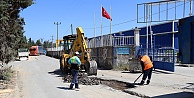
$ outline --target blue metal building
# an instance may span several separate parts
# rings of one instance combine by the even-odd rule
[[[153,32],[152,36],[150,33],[150,26],[146,27],[137,27],[141,30],[139,32],[140,38],[140,47],[143,48],[147,48],[146,45],[147,43],[148,45],[148,48],[151,48],[151,46],[154,48],[169,48],[178,49],[178,22],[176,21],[170,21],[172,22],[167,22],[159,24],[152,25],[151,28]],[[89,47],[91,48],[95,47],[110,46],[121,46],[130,45],[134,45],[134,29],[130,29],[132,30],[121,31],[114,33],[101,36],[90,38],[89,39]],[[101,40],[103,40],[104,44],[102,46]],[[147,42],[147,35],[148,35],[148,44]],[[147,34],[147,30],[149,33]],[[105,42],[109,42],[109,43],[105,43]],[[110,43],[111,41],[112,43],[111,45]],[[111,38],[113,39],[110,39]]]
[[[115,33],[91,38],[89,38],[88,43],[89,48],[90,48],[94,51],[92,51],[93,56],[98,63],[100,65],[109,66],[117,66],[121,64],[124,65],[128,65],[127,63],[129,58],[136,58],[137,54],[141,54],[144,55],[146,54],[153,58],[154,68],[159,69],[171,71],[175,71],[175,67],[174,69],[175,63],[179,60],[176,58],[179,47],[178,36],[178,21],[171,21],[167,22],[158,24],[155,24],[151,26],[139,27],[135,27],[135,29],[128,30],[124,31],[120,31]]]

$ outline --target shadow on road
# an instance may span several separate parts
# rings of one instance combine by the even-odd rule
[[[58,89],[67,90],[72,90],[68,88],[70,87],[57,87]]]
[[[140,71],[123,71],[120,73],[127,73],[138,74],[142,72]]]
[[[184,89],[188,89],[194,91],[194,83],[185,83],[188,85],[185,87],[182,88]]]
[[[57,75],[57,77],[64,77],[65,76],[61,71],[60,69],[57,69],[51,72],[47,72],[52,75]]]
[[[181,92],[177,93],[167,94],[165,95],[155,96],[152,98],[194,98],[194,93],[192,92]]]

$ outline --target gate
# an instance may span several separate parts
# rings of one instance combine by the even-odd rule
[[[175,63],[177,55],[177,51],[174,49],[162,49],[158,48],[160,49],[139,49],[138,54],[145,55],[147,53],[150,58],[151,56],[152,61],[153,59],[153,64],[155,69],[159,69],[163,70],[170,71],[174,72],[175,70]]]

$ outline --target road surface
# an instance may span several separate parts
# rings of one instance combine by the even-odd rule
[[[41,55],[42,56],[31,56],[29,60],[25,61],[18,61],[12,62],[10,63],[16,71],[17,72],[17,76],[15,90],[8,96],[5,97],[8,98],[139,98],[139,97],[128,94],[121,91],[115,90],[107,86],[103,85],[95,85],[91,86],[81,85],[79,90],[69,90],[69,83],[64,83],[62,77],[63,79],[63,76],[60,71],[59,68],[59,60],[57,59]]]

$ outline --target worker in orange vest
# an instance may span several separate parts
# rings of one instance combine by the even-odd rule
[[[152,61],[151,61],[149,56],[147,55],[145,55],[141,56],[143,55],[138,55],[138,58],[140,61],[142,68],[143,77],[141,82],[138,84],[143,85],[147,77],[148,77],[147,84],[151,83],[150,82],[151,77],[152,75],[153,65]]]

